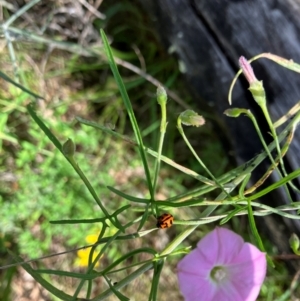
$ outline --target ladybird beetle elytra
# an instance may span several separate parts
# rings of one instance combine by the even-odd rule
[[[173,223],[174,219],[174,218],[171,214],[167,213],[165,213],[163,214],[157,218],[157,222],[156,226],[159,228],[163,229],[171,227]]]

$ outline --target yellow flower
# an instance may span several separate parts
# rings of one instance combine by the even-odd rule
[[[77,251],[77,255],[78,257],[75,263],[79,266],[82,267],[87,267],[88,265],[89,257],[91,249],[91,247],[87,247],[89,248],[82,249]],[[85,239],[88,244],[92,244],[96,243],[100,232],[98,232],[98,234],[93,234],[87,235]],[[94,261],[100,252],[95,250],[93,253],[92,261]],[[96,267],[100,266],[99,265],[99,261],[98,261],[95,266]],[[103,254],[101,257],[102,258]]]
[[[99,231],[97,234],[93,234],[87,235],[85,239],[88,244],[93,244],[97,242],[99,234],[101,233]]]

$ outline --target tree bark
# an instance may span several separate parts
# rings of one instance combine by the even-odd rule
[[[238,163],[246,162],[262,150],[262,146],[251,122],[247,117],[229,118],[223,115],[224,110],[230,107],[227,100],[228,90],[232,80],[239,68],[238,59],[242,55],[248,59],[262,52],[269,52],[300,63],[300,2],[296,0],[229,0],[214,0],[210,1],[202,0],[141,0],[149,16],[156,26],[158,35],[166,48],[177,56],[189,89],[196,99],[202,99],[213,108],[220,118],[231,139]],[[262,80],[267,94],[268,108],[273,121],[277,120],[300,100],[300,75],[264,59],[252,63],[257,79]],[[251,97],[246,80],[241,76],[233,90],[233,107],[249,108],[258,120],[261,129],[267,141],[271,141],[268,126],[260,109]],[[269,233],[273,233],[271,237],[282,252],[291,253],[288,243],[288,239],[293,232],[300,233],[300,224],[298,220],[292,220],[272,215],[272,222],[266,225]],[[293,142],[284,160],[288,172],[300,168],[300,132],[296,131]],[[261,200],[265,203],[269,203],[272,207],[290,203],[289,199],[283,189],[278,189]],[[254,176],[258,178],[271,162],[265,161]],[[294,201],[300,201],[300,194],[294,189],[291,194]],[[270,181],[279,180],[275,172]],[[294,184],[300,188],[299,179],[295,179]],[[260,218],[259,221],[269,219]]]

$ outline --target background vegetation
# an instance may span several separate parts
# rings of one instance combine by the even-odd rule
[[[168,129],[162,154],[202,174],[204,169],[194,160],[176,129],[176,119],[179,113],[187,108],[197,109],[185,88],[177,61],[164,51],[151,28],[151,24],[136,1],[89,1],[54,0],[50,1],[12,1],[2,3],[1,16],[3,21],[11,20],[26,4],[32,6],[19,15],[9,26],[2,41],[0,65],[0,70],[11,78],[44,98],[36,101],[35,109],[62,144],[70,137],[76,144],[76,160],[107,208],[113,212],[127,202],[109,191],[106,186],[112,186],[135,197],[145,197],[147,190],[140,160],[134,147],[125,141],[108,135],[94,128],[80,124],[75,117],[79,116],[131,137],[132,133],[122,99],[104,53],[99,31],[104,29],[109,38],[144,139],[145,145],[153,149],[157,148],[160,113],[156,99],[156,89],[159,82],[169,89],[168,114]],[[22,255],[24,260],[61,252],[86,245],[88,236],[99,233],[101,227],[88,224],[78,224],[74,226],[48,224],[52,220],[89,219],[103,216],[80,179],[64,158],[30,117],[25,108],[30,101],[29,96],[6,81],[0,80],[0,206],[1,210],[0,227],[0,266],[7,264],[10,257],[6,251],[6,247]],[[208,167],[217,177],[229,169],[229,156],[223,149],[214,130],[212,112],[200,110],[206,120],[206,127],[188,129],[189,140]],[[12,268],[0,272],[0,300],[55,300],[48,293],[27,276],[21,268]],[[104,266],[123,255],[127,250],[147,245],[159,251],[176,235],[178,225],[167,230],[159,230],[152,233],[143,240],[136,240],[110,248],[101,259],[100,265]],[[196,186],[196,181],[163,164],[158,181],[157,199],[164,199],[181,193]],[[163,270],[159,287],[159,300],[181,300],[178,290],[175,269],[178,258],[171,257]],[[77,251],[34,262],[35,267],[81,271],[83,267]],[[273,295],[281,296],[286,288],[283,279],[287,279],[285,272],[279,266],[262,289],[263,300],[274,300]],[[146,273],[125,290],[124,294],[131,296],[131,300],[146,300],[144,292],[149,292],[151,284],[151,273]],[[60,278],[51,276],[52,281],[62,290],[69,293],[75,284],[68,279],[62,286]],[[189,238],[189,244],[195,244],[204,233],[214,225],[200,227]],[[247,220],[241,219],[232,221],[232,226],[247,237]],[[193,209],[174,209],[172,214],[183,219],[194,217]],[[108,287],[99,277],[95,294]],[[128,211],[122,222],[136,218],[138,212]],[[146,230],[155,227],[156,220],[153,216],[145,225]],[[124,271],[113,282],[118,282],[131,271]],[[108,235],[113,235],[117,230],[111,225]],[[150,159],[150,167],[155,164]],[[107,300],[117,300],[115,296]]]

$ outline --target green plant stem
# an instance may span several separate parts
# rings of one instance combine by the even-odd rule
[[[151,262],[145,264],[136,270],[128,276],[120,281],[115,285],[115,289],[118,290],[127,285],[134,280],[149,270],[153,268],[153,262]],[[114,293],[110,290],[112,289],[108,289],[99,295],[91,299],[90,301],[100,301],[104,300],[108,297]]]
[[[75,161],[73,157],[66,157],[76,172],[80,177],[92,195],[94,199],[105,215],[117,228],[119,228],[112,219],[104,206],[98,196],[87,178],[78,165]]]
[[[221,184],[214,176],[199,157],[189,142],[184,133],[181,122],[180,118],[178,118],[177,125],[179,131],[183,138],[185,142],[196,159],[203,168],[210,176],[215,182],[218,187],[230,198],[230,196],[226,191]]]
[[[157,185],[158,176],[160,168],[161,160],[162,149],[165,135],[166,131],[167,123],[166,104],[166,102],[164,102],[160,104],[162,117],[161,119],[160,132],[159,144],[158,146],[157,157],[155,167],[154,179],[153,183],[153,187],[154,193],[155,193]]]
[[[261,251],[266,253],[266,251],[262,240],[257,229],[252,208],[252,205],[250,200],[246,198],[245,200],[247,201],[247,208],[249,224],[252,234],[254,237]],[[244,180],[239,190],[239,196],[241,199],[241,201],[244,197],[244,192],[251,175],[249,174]],[[267,260],[271,267],[272,266],[274,269],[274,264],[269,256],[267,254]]]
[[[281,154],[281,151],[276,130],[274,127],[268,110],[266,104],[263,104],[260,106],[266,119],[270,129],[275,142],[277,151],[282,169],[285,171],[285,169]],[[276,169],[281,177],[281,174],[278,168],[276,168]],[[287,188],[286,190],[287,192],[290,198],[291,198],[289,193]]]
[[[151,288],[148,300],[151,301],[155,301],[157,300],[157,296],[159,284],[160,276],[164,265],[165,259],[165,258],[155,262],[154,261],[153,277],[151,285]]]
[[[247,110],[245,110],[245,114],[250,118],[257,132],[261,142],[272,164],[278,173],[282,179],[282,175],[272,155],[271,154],[269,149],[265,141],[255,118],[251,111]],[[272,132],[272,135],[274,139],[275,145],[277,149],[278,154],[281,165],[285,171],[283,162],[280,148],[277,135],[274,128],[272,123],[267,109],[265,105],[261,105],[261,107],[268,122],[270,128]],[[290,201],[292,201],[292,199],[289,191],[286,185],[285,186],[285,190]]]

